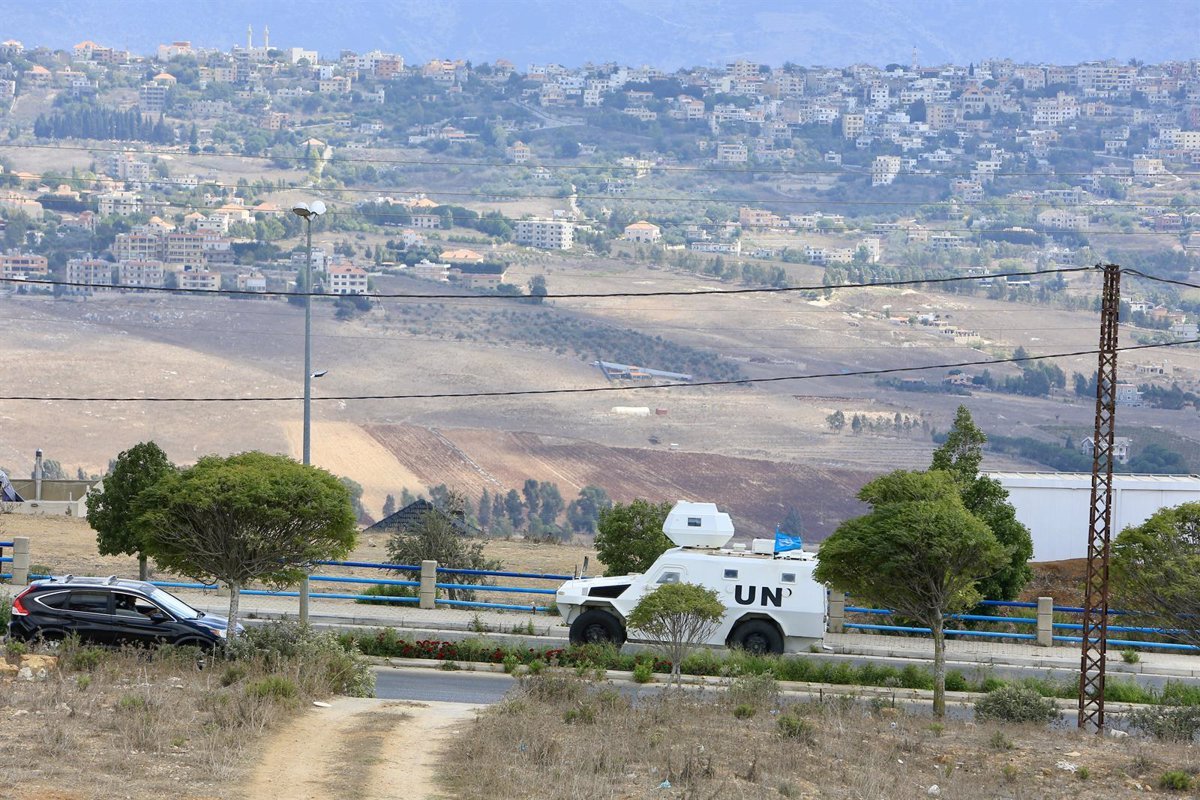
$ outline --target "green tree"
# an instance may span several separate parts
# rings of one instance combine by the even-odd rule
[[[514,489],[508,492],[504,498],[504,507],[514,530],[520,529],[524,522],[524,511],[525,507],[520,494]]]
[[[387,550],[391,563],[418,565],[424,560],[436,560],[439,566],[456,569],[499,570],[503,565],[499,561],[486,558],[483,552],[485,544],[483,540],[469,538],[452,522],[456,518],[461,519],[465,513],[465,498],[460,492],[449,490],[445,508],[425,512],[412,528],[395,532],[389,539]],[[486,576],[456,575],[454,583],[484,585],[489,580]],[[446,590],[450,599],[467,600],[473,596],[472,590]],[[401,570],[400,573],[413,580],[419,579],[419,573]]]
[[[837,410],[826,417],[826,421],[831,430],[839,433],[845,426],[845,415],[841,410]]]
[[[626,505],[617,504],[600,512],[595,543],[599,559],[606,565],[606,575],[621,575],[638,572],[643,572],[651,566],[657,557],[674,545],[661,530],[672,505],[667,502],[655,504],[642,499],[636,499]]]
[[[381,513],[383,519],[396,512],[396,501],[394,495],[389,493],[386,496]]]
[[[248,583],[259,581],[274,586],[293,585],[303,578],[312,561],[341,559],[353,548],[357,532],[348,490],[334,475],[283,456],[250,451],[227,457],[205,456],[189,469],[164,473],[156,483],[139,494],[137,528],[146,552],[163,568],[201,580],[225,582],[230,590],[228,638],[236,637],[240,592]]]
[[[988,526],[998,541],[1009,553],[1008,563],[993,573],[982,577],[977,587],[983,599],[1004,600],[1015,599],[1033,574],[1027,563],[1033,555],[1033,544],[1030,531],[1016,517],[1015,509],[1008,501],[1008,493],[997,480],[979,474],[987,436],[976,426],[968,409],[960,405],[945,443],[935,451],[930,469],[947,471],[954,477],[965,507]]]
[[[363,488],[361,484],[351,478],[342,476],[339,479],[346,488],[349,493],[352,507],[357,520],[366,516],[366,512],[362,502]]]
[[[87,496],[87,519],[90,526],[97,531],[98,552],[102,555],[136,555],[139,563],[139,580],[148,579],[147,556],[135,526],[138,499],[142,492],[152,486],[163,476],[176,470],[157,443],[151,441],[140,443],[118,455],[103,483],[103,491]]]
[[[880,477],[865,485],[857,496],[873,508],[868,514],[843,522],[821,548],[815,578],[864,602],[895,611],[930,628],[934,646],[934,714],[940,718],[945,714],[945,665],[943,615],[967,609],[981,599],[975,583],[1004,564],[1010,556],[988,527],[965,507],[952,474],[942,471],[914,472],[898,471]]]
[[[582,488],[577,499],[573,500],[567,509],[567,520],[572,529],[577,533],[594,534],[600,514],[604,510],[612,507],[612,502],[607,493],[602,487],[590,485]]]
[[[538,516],[545,525],[554,525],[559,515],[563,510],[565,505],[561,493],[556,484],[549,482],[542,482],[538,488],[539,500],[539,507]]]
[[[1172,637],[1189,644],[1200,645],[1200,501],[1161,509],[1140,525],[1128,527],[1118,535],[1112,549],[1111,571],[1115,598],[1122,607],[1136,610],[1143,618],[1142,624],[1176,630]]]
[[[680,681],[680,667],[685,658],[712,635],[720,623],[726,609],[714,591],[697,585],[686,583],[663,584],[642,597],[628,617],[628,627],[639,632],[640,636],[650,641],[652,647],[660,651],[671,663],[670,677],[678,685]]]
[[[540,486],[539,481],[532,479],[526,479],[523,485],[522,492],[528,517],[531,520],[538,516],[541,502]]]
[[[541,304],[548,293],[547,283],[545,277],[541,275],[537,275],[532,277],[529,282],[529,286],[531,302],[537,304]]]

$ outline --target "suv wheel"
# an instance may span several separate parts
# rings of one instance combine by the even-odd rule
[[[729,638],[728,645],[732,647],[738,647],[752,653],[759,654],[782,654],[784,650],[784,642],[782,636],[774,624],[763,620],[754,619],[739,623],[733,630]]]
[[[591,609],[583,613],[570,625],[569,643],[576,645],[602,643],[611,643],[619,646],[626,641],[626,633],[624,627],[620,620],[611,613],[601,609]]]

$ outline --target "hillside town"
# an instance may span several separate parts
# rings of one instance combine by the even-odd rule
[[[1153,233],[1154,252],[1136,256],[1184,272],[1200,258],[1200,222],[1195,180],[1183,178],[1200,163],[1200,62],[1020,64],[1004,59],[957,65],[891,64],[828,68],[734,62],[721,69],[662,70],[613,64],[577,67],[435,60],[410,65],[401,53],[318,53],[303,47],[274,46],[266,27],[227,51],[196,48],[186,41],[161,44],[154,54],[134,54],[88,40],[60,51],[9,40],[0,45],[0,98],[10,146],[92,139],[88,167],[31,172],[19,163],[19,149],[3,151],[0,200],[7,224],[0,273],[9,278],[54,276],[91,295],[110,285],[263,291],[292,285],[304,255],[273,244],[298,234],[299,223],[274,199],[282,188],[328,189],[341,202],[330,229],[395,229],[388,246],[315,254],[320,287],[337,295],[367,292],[372,272],[409,268],[411,275],[490,291],[503,290],[507,244],[565,253],[579,249],[608,253],[617,242],[658,261],[690,253],[716,276],[769,284],[781,280],[771,261],[832,266],[832,280],[914,261],[923,271],[1087,263],[1119,249],[1106,234]],[[171,154],[246,156],[278,170],[279,178],[231,182],[219,170],[183,171]],[[505,208],[529,195],[562,200],[544,216]],[[429,182],[427,170],[457,161],[470,165],[470,178]],[[702,190],[706,203],[669,196]],[[750,184],[763,196],[751,204],[741,200]],[[1174,307],[1179,324],[1196,323]],[[463,233],[464,248],[445,241]]]

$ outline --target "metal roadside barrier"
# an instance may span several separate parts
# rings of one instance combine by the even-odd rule
[[[419,574],[420,580],[317,574],[310,575],[309,582],[356,586],[400,586],[417,590],[413,596],[395,596],[368,594],[349,591],[311,591],[309,597],[310,601],[337,599],[363,601],[384,604],[407,604],[425,608],[440,606],[543,613],[556,611],[553,606],[437,598],[437,589],[543,596],[556,594],[556,589],[494,584],[453,583],[452,576],[472,576],[486,578],[505,578],[562,582],[575,576],[558,574],[464,569],[439,567],[435,561],[426,561],[419,565],[411,565],[356,561],[316,561],[312,566],[333,567],[347,569],[372,569]],[[150,581],[157,587],[217,591],[220,585],[169,581]],[[241,595],[300,598],[299,591],[259,589],[243,589]],[[451,577],[450,581],[438,582],[439,576]]]
[[[947,628],[943,631],[946,636],[1023,641],[1032,641],[1043,646],[1051,646],[1055,643],[1080,643],[1083,637],[1056,633],[1056,631],[1081,631],[1084,626],[1080,623],[1054,621],[1054,614],[1082,615],[1084,608],[1075,606],[1055,606],[1050,597],[1040,597],[1037,602],[981,600],[980,607],[1036,609],[1036,616],[1028,617],[973,614],[948,614],[945,620],[966,621],[1019,626],[1034,626],[1034,632],[992,631]],[[846,621],[845,614],[858,614],[872,616],[892,616],[893,610],[845,605],[848,595],[838,592],[830,592],[829,631],[856,630],[885,633],[889,632],[925,635],[931,634],[930,628],[879,623]],[[1114,647],[1185,652],[1200,652],[1200,647],[1176,642],[1162,642],[1124,638],[1107,638],[1107,644]],[[1129,625],[1109,625],[1107,629],[1111,633],[1169,637],[1180,632],[1174,629]],[[1137,615],[1133,610],[1110,610],[1110,615]]]

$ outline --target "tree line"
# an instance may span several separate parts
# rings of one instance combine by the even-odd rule
[[[565,540],[576,534],[590,535],[596,533],[600,514],[614,505],[605,488],[593,485],[584,486],[576,497],[567,502],[556,483],[527,478],[520,489],[511,489],[507,491],[483,489],[477,501],[469,502],[444,483],[427,488],[429,502],[441,511],[459,513],[467,523],[485,533],[501,537],[521,533],[540,539]],[[385,518],[423,497],[403,488],[398,498],[391,494],[387,495],[382,511]]]
[[[162,144],[175,143],[175,132],[160,115],[157,121],[150,120],[136,110],[120,111],[100,106],[77,106],[48,115],[40,114],[34,124],[34,136],[45,139],[60,139],[71,138],[96,139],[136,140]]]

